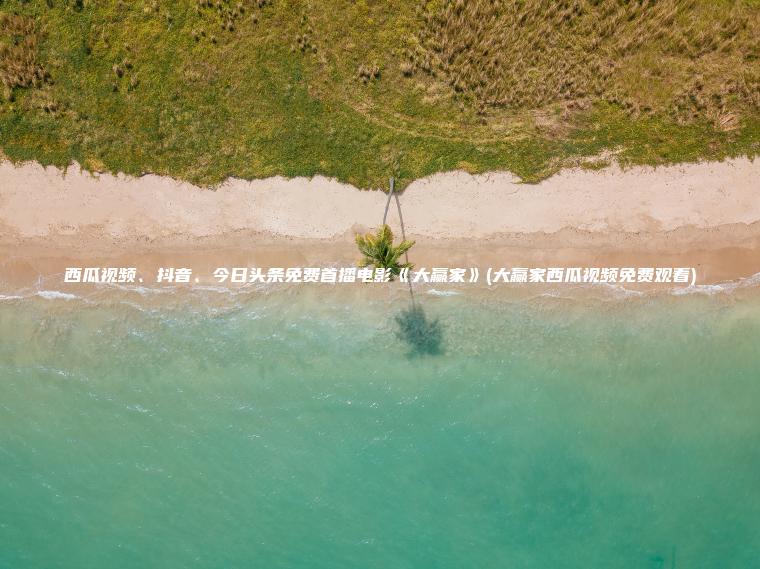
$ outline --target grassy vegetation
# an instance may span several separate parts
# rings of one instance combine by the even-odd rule
[[[12,160],[34,159],[64,167],[74,159],[90,169],[164,174],[211,186],[230,176],[246,178],[325,174],[364,187],[382,187],[391,173],[404,183],[433,172],[459,168],[474,172],[507,168],[527,180],[536,180],[572,163],[596,167],[611,152],[622,164],[657,164],[758,153],[760,137],[760,93],[758,48],[760,4],[757,0],[514,0],[510,1],[308,0],[0,0],[0,150]]]

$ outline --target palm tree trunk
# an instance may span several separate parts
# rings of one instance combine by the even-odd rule
[[[395,181],[392,176],[390,179],[390,188],[384,212],[382,225],[386,224],[387,217],[389,209],[390,201],[394,193],[395,185]]]
[[[399,199],[397,193],[394,197],[396,202],[401,228],[402,237],[402,241],[406,241],[405,228]],[[408,280],[408,282],[412,305],[415,306],[415,299],[412,285],[411,274]],[[405,261],[408,265],[409,262],[408,251],[405,251]]]
[[[406,241],[405,228],[399,199],[397,194],[395,194],[395,180],[392,176],[389,181],[390,183],[390,188],[383,216],[383,225],[386,225],[391,198],[395,198],[401,227],[402,241]],[[412,305],[415,306],[415,300],[411,278],[408,278],[408,282]],[[404,253],[405,255],[405,263],[409,263],[408,251]]]

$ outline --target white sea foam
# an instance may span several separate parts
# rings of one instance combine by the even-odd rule
[[[64,300],[71,300],[80,299],[81,297],[73,294],[52,290],[40,290],[42,291],[37,291],[36,295],[45,299],[50,300],[55,300],[59,299]]]
[[[693,285],[682,288],[670,289],[670,294],[677,296],[683,296],[693,294],[706,294],[710,295],[725,292],[729,292],[735,288],[730,286],[730,284],[711,284],[709,285]]]
[[[443,291],[435,289],[430,289],[426,291],[426,293],[433,296],[446,297],[457,296],[462,294],[461,292],[452,290],[450,291]]]
[[[612,293],[624,297],[639,297],[644,295],[645,293],[641,291],[630,289],[620,284],[608,283],[600,283],[602,286]]]
[[[60,376],[66,378],[73,378],[74,374],[70,371],[65,370],[53,367],[43,366],[45,365],[36,366],[36,369],[48,373]]]
[[[4,295],[0,294],[0,301],[7,301],[12,300],[23,299],[24,297],[17,295]]]
[[[237,295],[243,291],[227,287],[222,286],[208,285],[195,285],[192,290],[194,291],[198,291],[213,292],[221,294]]]
[[[593,290],[605,293],[602,297],[617,299],[624,298],[656,296],[662,294],[681,296],[696,294],[708,295],[727,294],[760,286],[760,272],[747,277],[713,284],[700,284],[685,286],[675,286],[669,289],[637,290],[627,288],[621,284],[607,283],[588,284],[542,292],[536,297],[572,298],[575,293]],[[198,285],[189,287],[187,291],[197,298],[202,298],[206,295],[211,295],[236,299],[234,306],[206,307],[213,312],[216,307],[221,313],[242,306],[247,298],[263,294],[267,295],[279,289],[271,285],[258,285],[254,284],[234,288],[221,285]],[[37,297],[47,300],[81,301],[90,303],[108,299],[100,296],[96,298],[82,296],[53,289],[25,289],[18,291],[10,291],[6,294],[0,294],[0,302],[10,302]],[[112,287],[120,292],[133,293],[145,298],[153,296],[172,296],[180,291],[175,287],[153,287],[116,285]],[[441,298],[459,296],[464,294],[462,290],[430,288],[423,292],[428,295]],[[118,300],[118,301],[135,309],[153,312],[157,307],[143,306],[141,301],[125,297]]]
[[[125,408],[130,411],[134,411],[143,414],[147,414],[151,413],[150,410],[138,404],[133,404],[135,405],[129,405]]]
[[[134,292],[143,296],[158,294],[163,294],[175,292],[175,287],[148,287],[140,285],[130,286],[119,284],[111,284],[110,286],[126,292]]]
[[[760,271],[748,277],[741,278],[734,280],[715,284],[695,285],[682,288],[671,289],[671,294],[679,296],[691,294],[705,294],[709,295],[723,293],[730,293],[736,290],[748,288],[760,285]]]

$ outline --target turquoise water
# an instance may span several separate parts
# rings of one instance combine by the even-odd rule
[[[723,294],[617,300],[508,299],[479,296],[421,297],[428,328],[441,335],[433,344],[411,345],[396,318],[406,305],[403,299],[328,296],[317,291],[250,297],[222,306],[196,299],[171,305],[30,298],[0,301],[0,568],[96,567],[402,568],[673,568],[760,568],[760,301]]]

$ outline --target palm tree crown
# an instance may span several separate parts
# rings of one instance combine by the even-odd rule
[[[413,241],[405,240],[397,245],[393,245],[394,235],[389,226],[384,224],[378,230],[376,234],[356,235],[356,242],[360,252],[364,257],[358,262],[361,267],[371,266],[375,268],[384,268],[390,270],[391,278],[398,276],[402,268],[412,268],[412,264],[407,262],[400,262],[400,258],[414,245]]]

